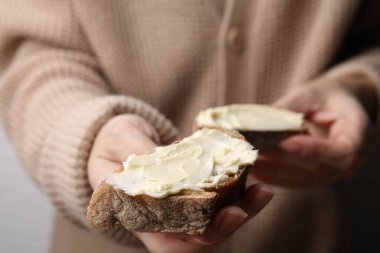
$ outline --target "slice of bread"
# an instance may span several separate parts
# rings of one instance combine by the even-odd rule
[[[260,150],[269,150],[277,147],[281,141],[293,135],[307,133],[307,125],[304,119],[303,114],[276,108],[269,106],[253,104],[234,104],[232,105],[210,108],[200,112],[196,118],[194,125],[195,130],[205,127],[221,127],[229,129],[234,129],[238,131],[256,148]]]
[[[141,232],[166,232],[196,234],[203,234],[212,220],[217,211],[224,206],[234,203],[240,199],[244,193],[247,174],[247,166],[241,166],[236,174],[229,175],[228,179],[211,188],[203,188],[204,191],[183,190],[178,193],[167,196],[163,198],[155,198],[144,194],[133,196],[129,195],[123,190],[116,188],[104,181],[100,185],[94,192],[88,207],[87,217],[88,221],[93,227],[103,230],[108,230],[115,226],[121,225],[130,230]],[[218,129],[227,133],[234,138],[243,139],[245,138],[236,131]],[[123,171],[123,166],[115,172],[119,173]]]
[[[264,131],[254,131],[256,130],[248,131],[240,130],[239,132],[245,137],[247,141],[251,143],[254,147],[260,150],[270,150],[276,148],[280,142],[291,136],[298,134],[305,134],[307,130],[303,129],[298,129],[300,130],[282,130],[270,131],[272,130]]]

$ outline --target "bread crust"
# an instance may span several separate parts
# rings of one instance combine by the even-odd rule
[[[248,142],[252,144],[255,148],[260,150],[263,151],[271,150],[277,148],[280,142],[291,136],[299,134],[306,134],[306,132],[303,128],[299,130],[295,130],[273,131],[240,131],[241,134],[245,137]]]
[[[101,230],[108,230],[121,225],[130,230],[140,232],[162,232],[196,234],[204,234],[217,211],[227,205],[235,203],[239,200],[244,193],[246,180],[248,171],[246,166],[240,168],[237,174],[230,176],[230,178],[213,188],[204,189],[204,191],[197,191],[185,190],[173,195],[170,195],[164,198],[155,198],[145,195],[130,196],[120,189],[115,188],[103,181],[94,192],[90,201],[87,211],[87,221],[94,227]],[[245,139],[237,131],[221,130],[236,138]],[[114,172],[119,172],[123,171],[123,166]]]

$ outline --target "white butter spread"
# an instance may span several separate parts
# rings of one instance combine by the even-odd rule
[[[232,129],[250,131],[272,131],[295,130],[301,130],[304,126],[304,117],[302,113],[296,113],[291,111],[263,105],[251,104],[235,104],[233,105],[209,108],[200,112],[196,118],[196,122],[198,126],[216,126],[228,129]]]
[[[237,173],[240,166],[252,165],[257,157],[257,151],[246,141],[232,137],[225,133],[217,130],[204,128],[177,143],[161,147],[157,147],[153,153],[144,155],[132,155],[123,163],[124,169],[121,173],[112,173],[106,180],[107,183],[125,191],[129,195],[135,196],[142,194],[157,198],[161,198],[185,190],[201,191],[206,188],[215,186]]]

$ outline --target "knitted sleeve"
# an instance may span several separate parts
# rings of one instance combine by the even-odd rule
[[[342,83],[352,83],[356,82],[368,85],[372,85],[378,92],[372,95],[377,97],[377,111],[375,107],[374,110],[375,115],[371,115],[373,118],[375,124],[380,128],[380,15],[377,14],[380,7],[380,2],[375,0],[371,0],[367,1],[364,1],[351,26],[344,41],[340,57],[338,57],[339,64],[336,65],[326,72],[325,77],[332,78]]]
[[[365,52],[364,52],[357,56],[353,57],[346,61],[334,67],[328,71],[325,75],[325,77],[334,79],[341,83],[346,84],[355,84],[371,85],[377,92],[371,95],[377,100],[377,104],[373,106],[373,111],[374,115],[370,115],[373,122],[379,129],[380,125],[380,45],[379,48],[374,48]]]
[[[115,115],[125,113],[132,113],[142,116],[156,129],[163,143],[168,142],[175,137],[176,129],[163,115],[146,103],[137,99],[123,95],[112,94],[98,64],[95,56],[93,56],[76,21],[68,1],[21,0],[17,1],[0,1],[0,111],[6,129],[18,152],[19,156],[34,179],[48,195],[56,207],[62,214],[78,224],[86,227],[86,210],[92,190],[88,182],[86,171],[87,160],[95,137],[102,125]],[[119,228],[111,232],[116,240],[127,243],[134,239],[124,230]]]

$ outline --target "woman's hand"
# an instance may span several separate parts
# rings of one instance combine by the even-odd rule
[[[310,134],[293,136],[287,139],[280,144],[278,151],[269,153],[264,153],[256,163],[251,175],[265,182],[278,185],[300,187],[317,186],[335,181],[353,174],[357,162],[361,157],[360,151],[365,141],[370,125],[369,113],[363,108],[373,108],[376,91],[369,84],[353,83],[345,85],[329,79],[324,79],[305,85],[286,95],[274,104],[276,106],[304,113],[310,124]]]
[[[90,184],[94,189],[111,173],[120,167],[129,155],[134,154],[144,154],[152,152],[159,143],[159,138],[154,128],[144,119],[136,115],[130,114],[126,114],[116,116],[109,120],[100,130],[94,142],[88,162],[88,176]]]
[[[132,154],[143,154],[152,152],[159,143],[159,139],[157,134],[151,125],[142,118],[135,115],[126,114],[114,117],[102,127],[95,140],[90,156],[88,166],[88,175],[91,186],[95,189],[108,175],[121,166],[121,162],[125,161],[128,156]],[[224,241],[235,231],[242,225],[258,213],[273,197],[273,193],[266,187],[260,185],[256,185],[248,188],[245,195],[237,206],[227,206],[217,213],[206,235],[202,236],[193,236],[185,234],[151,233],[134,233],[144,244],[150,252],[207,252]]]

